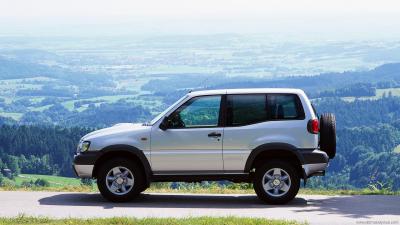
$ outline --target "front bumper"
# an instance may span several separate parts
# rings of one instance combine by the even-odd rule
[[[93,171],[94,167],[94,165],[75,165],[74,163],[73,168],[74,170],[76,175],[81,178],[92,178]]]
[[[314,176],[320,176],[325,174],[325,171],[329,164],[329,158],[327,154],[325,152],[318,149],[314,149],[316,150],[302,151],[301,154],[303,158],[303,163],[302,167],[304,172],[304,175],[306,178]]]
[[[94,165],[96,160],[98,157],[98,153],[96,152],[87,152],[83,153],[77,154],[74,157],[73,164],[73,168],[76,175],[81,178],[92,178],[93,176]]]

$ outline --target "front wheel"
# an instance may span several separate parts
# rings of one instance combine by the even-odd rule
[[[300,178],[293,165],[287,162],[275,160],[277,161],[272,161],[266,162],[262,167],[256,168],[254,181],[254,188],[257,195],[261,200],[270,204],[284,204],[290,201],[297,195],[300,185]]]
[[[103,197],[111,201],[116,202],[124,202],[129,201],[133,199],[139,195],[145,185],[143,172],[140,167],[130,160],[122,158],[113,158],[104,163],[99,170],[97,183],[99,190]]]

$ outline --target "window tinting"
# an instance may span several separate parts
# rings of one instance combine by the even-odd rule
[[[205,96],[201,97],[197,97],[193,98],[177,109],[170,117],[170,128],[180,128],[203,127],[211,127],[218,126],[221,96]]]
[[[304,117],[304,113],[301,107],[301,105],[297,96],[298,95],[288,94],[268,94],[268,109],[269,117],[271,120],[292,119],[303,119]]]
[[[266,95],[262,94],[256,95],[227,95],[227,126],[236,126],[250,124],[260,122],[267,120],[266,105]]]

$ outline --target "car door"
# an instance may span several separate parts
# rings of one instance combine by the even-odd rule
[[[304,113],[298,96],[293,94],[228,94],[227,97],[227,107],[226,126],[224,129],[223,154],[224,158],[224,172],[243,171],[246,162],[252,150],[261,144],[281,142],[299,146],[304,139],[300,137],[305,133],[307,123],[304,119]]]
[[[156,126],[152,128],[151,137],[151,160],[152,168],[155,174],[178,174],[197,173],[204,174],[210,172],[223,171],[222,148],[223,129],[220,125],[220,121],[221,95],[212,95],[210,96],[199,96],[191,98],[179,107],[167,117],[167,129],[163,130]]]

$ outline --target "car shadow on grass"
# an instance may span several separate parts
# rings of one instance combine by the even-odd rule
[[[116,203],[110,202],[102,198],[100,194],[88,193],[62,193],[40,199],[39,202],[42,205],[56,205],[79,206],[101,206],[105,208],[123,207],[162,208],[248,208],[264,208],[281,207],[283,206],[269,205],[262,202],[254,195],[208,195],[174,194],[147,194],[149,193],[142,194],[136,199],[130,202],[122,203]],[[292,207],[307,206],[307,201],[303,198],[299,197],[284,205],[286,207]]]

